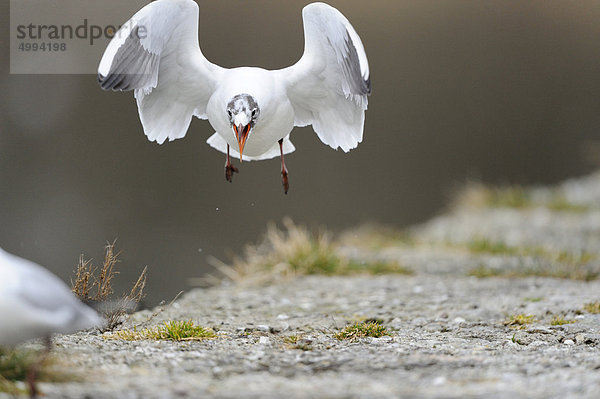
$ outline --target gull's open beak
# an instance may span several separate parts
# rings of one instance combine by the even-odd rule
[[[242,158],[243,150],[251,128],[250,124],[246,125],[245,126],[241,124],[236,126],[234,123],[233,128],[233,129],[235,133],[237,141],[238,139],[240,158],[240,162],[242,162]]]

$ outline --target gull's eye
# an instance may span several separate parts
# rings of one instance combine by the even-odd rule
[[[253,109],[251,114],[252,114],[253,119],[255,116],[256,118],[257,110],[258,109]]]
[[[232,112],[228,109],[227,108],[227,113],[229,118],[231,119],[232,115]]]

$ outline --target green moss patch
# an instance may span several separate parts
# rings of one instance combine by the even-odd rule
[[[575,320],[568,320],[566,319],[562,316],[556,316],[551,320],[550,324],[554,326],[570,324],[575,323]]]
[[[361,338],[368,337],[379,338],[385,336],[390,336],[391,334],[387,329],[387,328],[378,322],[372,321],[367,322],[357,323],[345,327],[343,330],[335,334],[334,337],[339,340],[355,340]]]
[[[528,325],[533,323],[537,321],[533,315],[518,314],[512,315],[507,318],[503,323],[504,325],[512,328],[516,328],[523,329]]]
[[[137,330],[137,328],[120,330],[105,336],[106,339],[118,339],[130,341],[145,340],[160,340],[183,341],[197,341],[207,339],[215,338],[216,334],[210,329],[194,325],[193,321],[167,321],[163,325],[152,328]]]

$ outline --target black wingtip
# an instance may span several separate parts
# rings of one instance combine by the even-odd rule
[[[98,78],[100,86],[103,90],[110,91],[126,91],[131,90],[135,88],[135,83],[139,80],[142,75],[138,74],[132,74],[115,73],[104,76],[98,73]]]
[[[371,95],[372,91],[372,86],[370,76],[363,82],[365,82],[366,92],[367,95]]]
[[[105,86],[106,77],[99,73],[98,72],[97,77],[98,83],[103,90],[108,90]]]

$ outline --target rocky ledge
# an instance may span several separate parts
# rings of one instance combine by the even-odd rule
[[[600,300],[600,200],[600,173],[552,187],[492,190],[481,187],[467,191],[457,208],[403,234],[383,234],[376,229],[360,228],[345,234],[339,252],[356,260],[393,259],[413,271],[413,275],[309,276],[277,280],[265,285],[232,283],[205,289],[194,289],[159,311],[143,311],[132,316],[127,325],[141,328],[171,320],[188,320],[216,331],[215,339],[181,342],[147,340],[133,341],[111,339],[93,332],[55,338],[55,355],[63,368],[76,371],[77,381],[40,384],[46,398],[168,398],[172,397],[259,398],[351,398],[355,397],[480,398],[597,398],[600,385],[600,316],[594,307]],[[376,319],[389,329],[391,336],[338,341],[333,335],[353,321]]]

